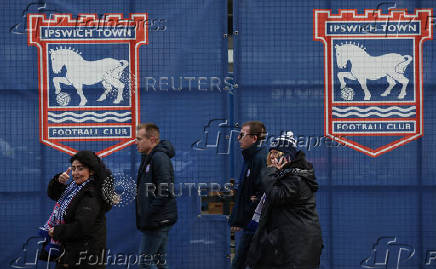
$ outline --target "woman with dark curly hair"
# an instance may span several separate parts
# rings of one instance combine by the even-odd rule
[[[106,244],[106,212],[110,210],[113,203],[110,195],[104,195],[102,188],[104,181],[113,180],[111,173],[99,157],[90,151],[80,151],[70,158],[71,165],[65,172],[55,175],[48,185],[48,196],[57,202],[48,221],[40,230],[41,234],[48,238],[39,259],[48,260],[53,260],[57,262],[56,268],[105,268],[104,263]],[[72,181],[68,182],[70,177],[68,172],[72,172]]]
[[[314,269],[319,268],[321,251],[323,245],[318,215],[316,209],[315,192],[319,189],[316,181],[312,164],[307,161],[304,152],[296,150],[296,142],[291,131],[272,141],[267,160],[267,167],[262,172],[262,182],[264,186],[265,192],[261,199],[250,224],[253,227],[257,228],[249,250],[247,262],[251,269]]]

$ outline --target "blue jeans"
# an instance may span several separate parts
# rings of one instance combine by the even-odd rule
[[[254,233],[253,232],[249,232],[244,229],[242,232],[243,233],[239,241],[237,251],[234,258],[232,262],[232,269],[245,269],[246,267],[246,261],[250,244],[254,235]]]
[[[139,268],[144,269],[155,268],[164,269],[168,268],[168,265],[166,257],[167,251],[168,233],[172,226],[165,226],[158,229],[152,230],[141,231],[142,233],[141,240],[139,248]]]

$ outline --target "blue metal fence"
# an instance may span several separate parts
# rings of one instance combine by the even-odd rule
[[[412,14],[415,8],[432,8],[432,1],[326,1],[234,1],[234,74],[227,74],[227,1],[206,0],[158,1],[48,1],[32,2],[21,0],[2,3],[0,22],[0,81],[0,238],[0,265],[4,268],[23,265],[25,249],[35,248],[35,239],[25,242],[36,234],[36,228],[46,220],[53,204],[44,193],[50,178],[67,167],[69,155],[41,143],[39,77],[44,71],[39,70],[37,48],[28,46],[27,14],[73,14],[98,14],[120,13],[126,18],[132,13],[148,13],[148,43],[140,48],[138,58],[140,89],[139,109],[141,122],[151,121],[160,125],[162,136],[175,144],[176,156],[173,161],[177,186],[189,184],[216,183],[223,185],[240,173],[241,157],[235,135],[241,122],[255,119],[265,122],[270,136],[279,135],[281,131],[292,130],[299,139],[299,146],[314,164],[321,188],[316,198],[325,245],[322,256],[322,268],[432,268],[436,262],[430,259],[436,243],[434,203],[436,176],[431,164],[436,153],[434,100],[435,70],[433,66],[436,47],[431,39],[423,44],[422,108],[424,136],[374,158],[325,138],[325,65],[324,44],[314,41],[314,9],[327,9],[336,15],[340,9],[356,9],[360,15],[367,9],[380,9],[386,14],[391,7],[407,9]],[[179,220],[170,233],[169,262],[173,268],[230,268],[230,234],[226,216],[201,214],[201,198],[194,188],[190,194],[185,186],[178,200]],[[134,254],[138,247],[139,235],[135,226],[134,203],[128,203],[123,207],[116,207],[108,213],[108,247],[112,253]],[[140,157],[133,145],[108,155],[104,160],[114,172],[135,179]],[[388,43],[369,41],[364,44],[377,56],[391,50],[406,55],[407,47],[400,42],[393,49]],[[377,147],[396,137],[367,136],[356,138],[359,143]],[[100,58],[111,54],[121,58],[129,57],[114,46],[106,52],[93,47],[87,52]],[[89,147],[96,151],[107,146],[108,141],[83,141],[72,143],[73,147]],[[386,248],[390,250],[389,263],[376,263],[375,252],[384,255]],[[127,268],[124,263],[109,268]],[[76,94],[72,86],[64,91]],[[386,88],[386,80],[377,83]],[[75,49],[89,48],[82,44]]]

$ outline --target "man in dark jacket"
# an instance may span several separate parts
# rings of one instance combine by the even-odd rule
[[[168,268],[166,258],[168,237],[168,233],[173,224],[177,221],[177,209],[175,195],[169,191],[174,183],[174,172],[172,164],[170,160],[175,154],[174,148],[169,141],[160,140],[160,134],[158,126],[152,123],[138,124],[136,136],[136,143],[138,152],[142,154],[141,162],[138,173],[137,182],[136,213],[136,220],[137,228],[142,232],[142,236],[140,246],[140,268],[150,268],[154,264],[159,268]]]
[[[248,250],[252,238],[255,231],[251,229],[248,225],[253,217],[254,211],[264,191],[260,175],[261,170],[266,166],[266,159],[267,151],[266,147],[261,145],[266,135],[266,129],[263,123],[259,121],[250,121],[243,124],[238,138],[244,159],[243,167],[240,175],[235,203],[230,218],[230,224],[232,232],[242,231],[243,233],[240,239],[237,251],[232,263],[232,269],[240,269],[245,268],[245,264]]]

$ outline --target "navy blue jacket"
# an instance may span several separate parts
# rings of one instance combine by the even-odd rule
[[[177,220],[177,208],[175,196],[171,189],[174,189],[174,171],[173,166],[170,160],[175,154],[174,148],[169,141],[162,140],[159,144],[154,147],[151,153],[142,155],[141,165],[138,172],[137,183],[136,212],[136,222],[138,230],[150,230],[174,224]]]
[[[261,170],[266,167],[266,162],[267,150],[265,146],[259,146],[259,143],[256,143],[241,152],[244,158],[244,167],[242,172],[243,176],[243,180],[239,183],[235,200],[235,204],[232,210],[232,213],[229,220],[230,226],[245,228],[251,220],[255,209],[261,197],[265,190],[264,189],[261,178]],[[257,200],[253,202],[250,199],[251,196],[256,196]]]

